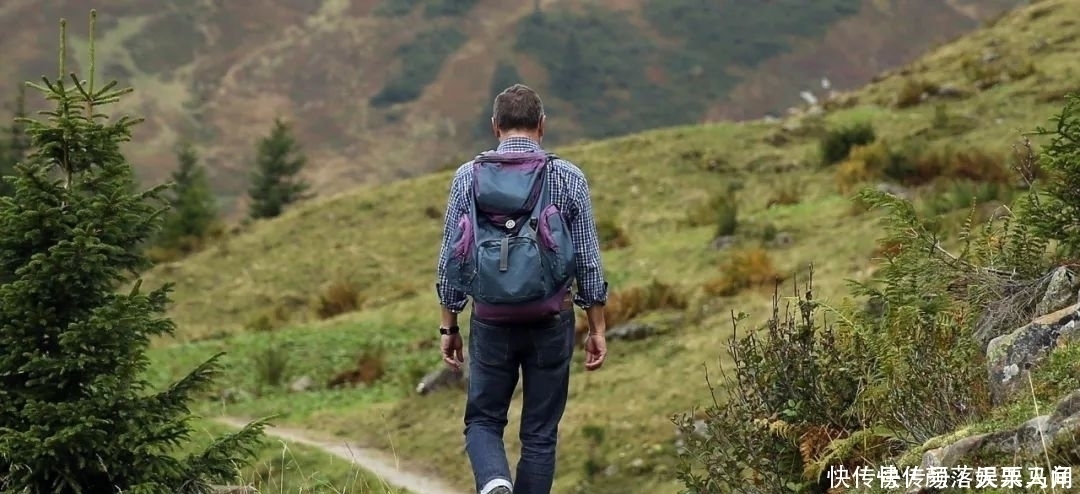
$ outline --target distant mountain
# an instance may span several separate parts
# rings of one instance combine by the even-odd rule
[[[175,165],[171,147],[179,137],[193,140],[207,158],[215,186],[229,209],[241,205],[255,139],[266,133],[277,114],[292,120],[311,158],[310,179],[320,193],[335,192],[362,182],[391,180],[443,167],[490,145],[486,116],[494,92],[518,80],[541,89],[551,118],[549,142],[560,143],[613,136],[658,127],[727,118],[744,119],[781,111],[799,101],[800,90],[822,91],[822,78],[835,90],[859,86],[880,71],[905,63],[929,48],[978,27],[980,23],[1023,1],[1015,0],[543,0],[528,2],[484,0],[273,0],[161,2],[154,0],[110,0],[105,6],[77,0],[6,0],[0,7],[0,79],[14,84],[55,72],[56,21],[66,16],[76,59],[83,59],[87,10],[99,7],[98,57],[101,74],[137,88],[127,105],[149,120],[139,128],[129,154],[146,180],[163,180]]]

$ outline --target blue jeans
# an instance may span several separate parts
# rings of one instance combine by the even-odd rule
[[[558,430],[567,400],[571,359],[574,347],[575,313],[570,308],[548,322],[507,327],[488,324],[471,317],[469,337],[469,378],[464,423],[465,447],[471,463],[478,493],[484,494],[496,485],[512,486],[514,494],[550,494],[554,476]],[[523,399],[520,428],[521,454],[513,480],[502,435],[507,422],[507,413],[519,378],[519,367],[522,375]]]

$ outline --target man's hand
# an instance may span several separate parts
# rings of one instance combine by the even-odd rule
[[[598,369],[603,365],[606,355],[606,339],[604,335],[599,334],[589,334],[585,341],[585,348],[586,356],[584,365],[587,371],[593,371]]]
[[[457,371],[461,371],[461,365],[464,361],[463,352],[463,341],[460,333],[449,335],[441,335],[441,352],[443,360],[446,364]]]

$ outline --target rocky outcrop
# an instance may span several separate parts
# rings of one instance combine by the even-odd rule
[[[1080,278],[1070,269],[1066,267],[1058,267],[1051,275],[1045,293],[1036,307],[1036,315],[1042,315],[1054,312],[1078,302],[1078,289],[1080,289]]]
[[[1036,365],[1052,351],[1056,346],[1068,343],[1076,337],[1077,329],[1080,325],[1080,304],[1075,304],[1047,315],[1037,318],[1030,323],[1008,334],[992,339],[987,348],[987,360],[991,398],[994,403],[1002,403],[1027,382],[1023,379],[1022,372]]]
[[[1075,434],[1080,433],[1080,389],[1062,399],[1051,414],[1038,416],[1015,428],[1008,430],[971,436],[956,441],[948,445],[926,451],[923,455],[920,467],[924,471],[932,467],[987,466],[1016,465],[1016,458],[1029,458],[1041,465],[1046,455],[1055,456],[1062,453],[1073,455],[1080,453],[1080,444],[1076,440]],[[907,491],[911,493],[931,492],[921,486]],[[1048,480],[1052,472],[1044,472]],[[1003,463],[1001,459],[1011,460]],[[1025,468],[1025,486],[1027,481]]]

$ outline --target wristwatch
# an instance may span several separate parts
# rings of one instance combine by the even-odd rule
[[[440,335],[451,335],[459,333],[459,325],[454,325],[449,328],[444,328],[440,326],[439,331]]]

